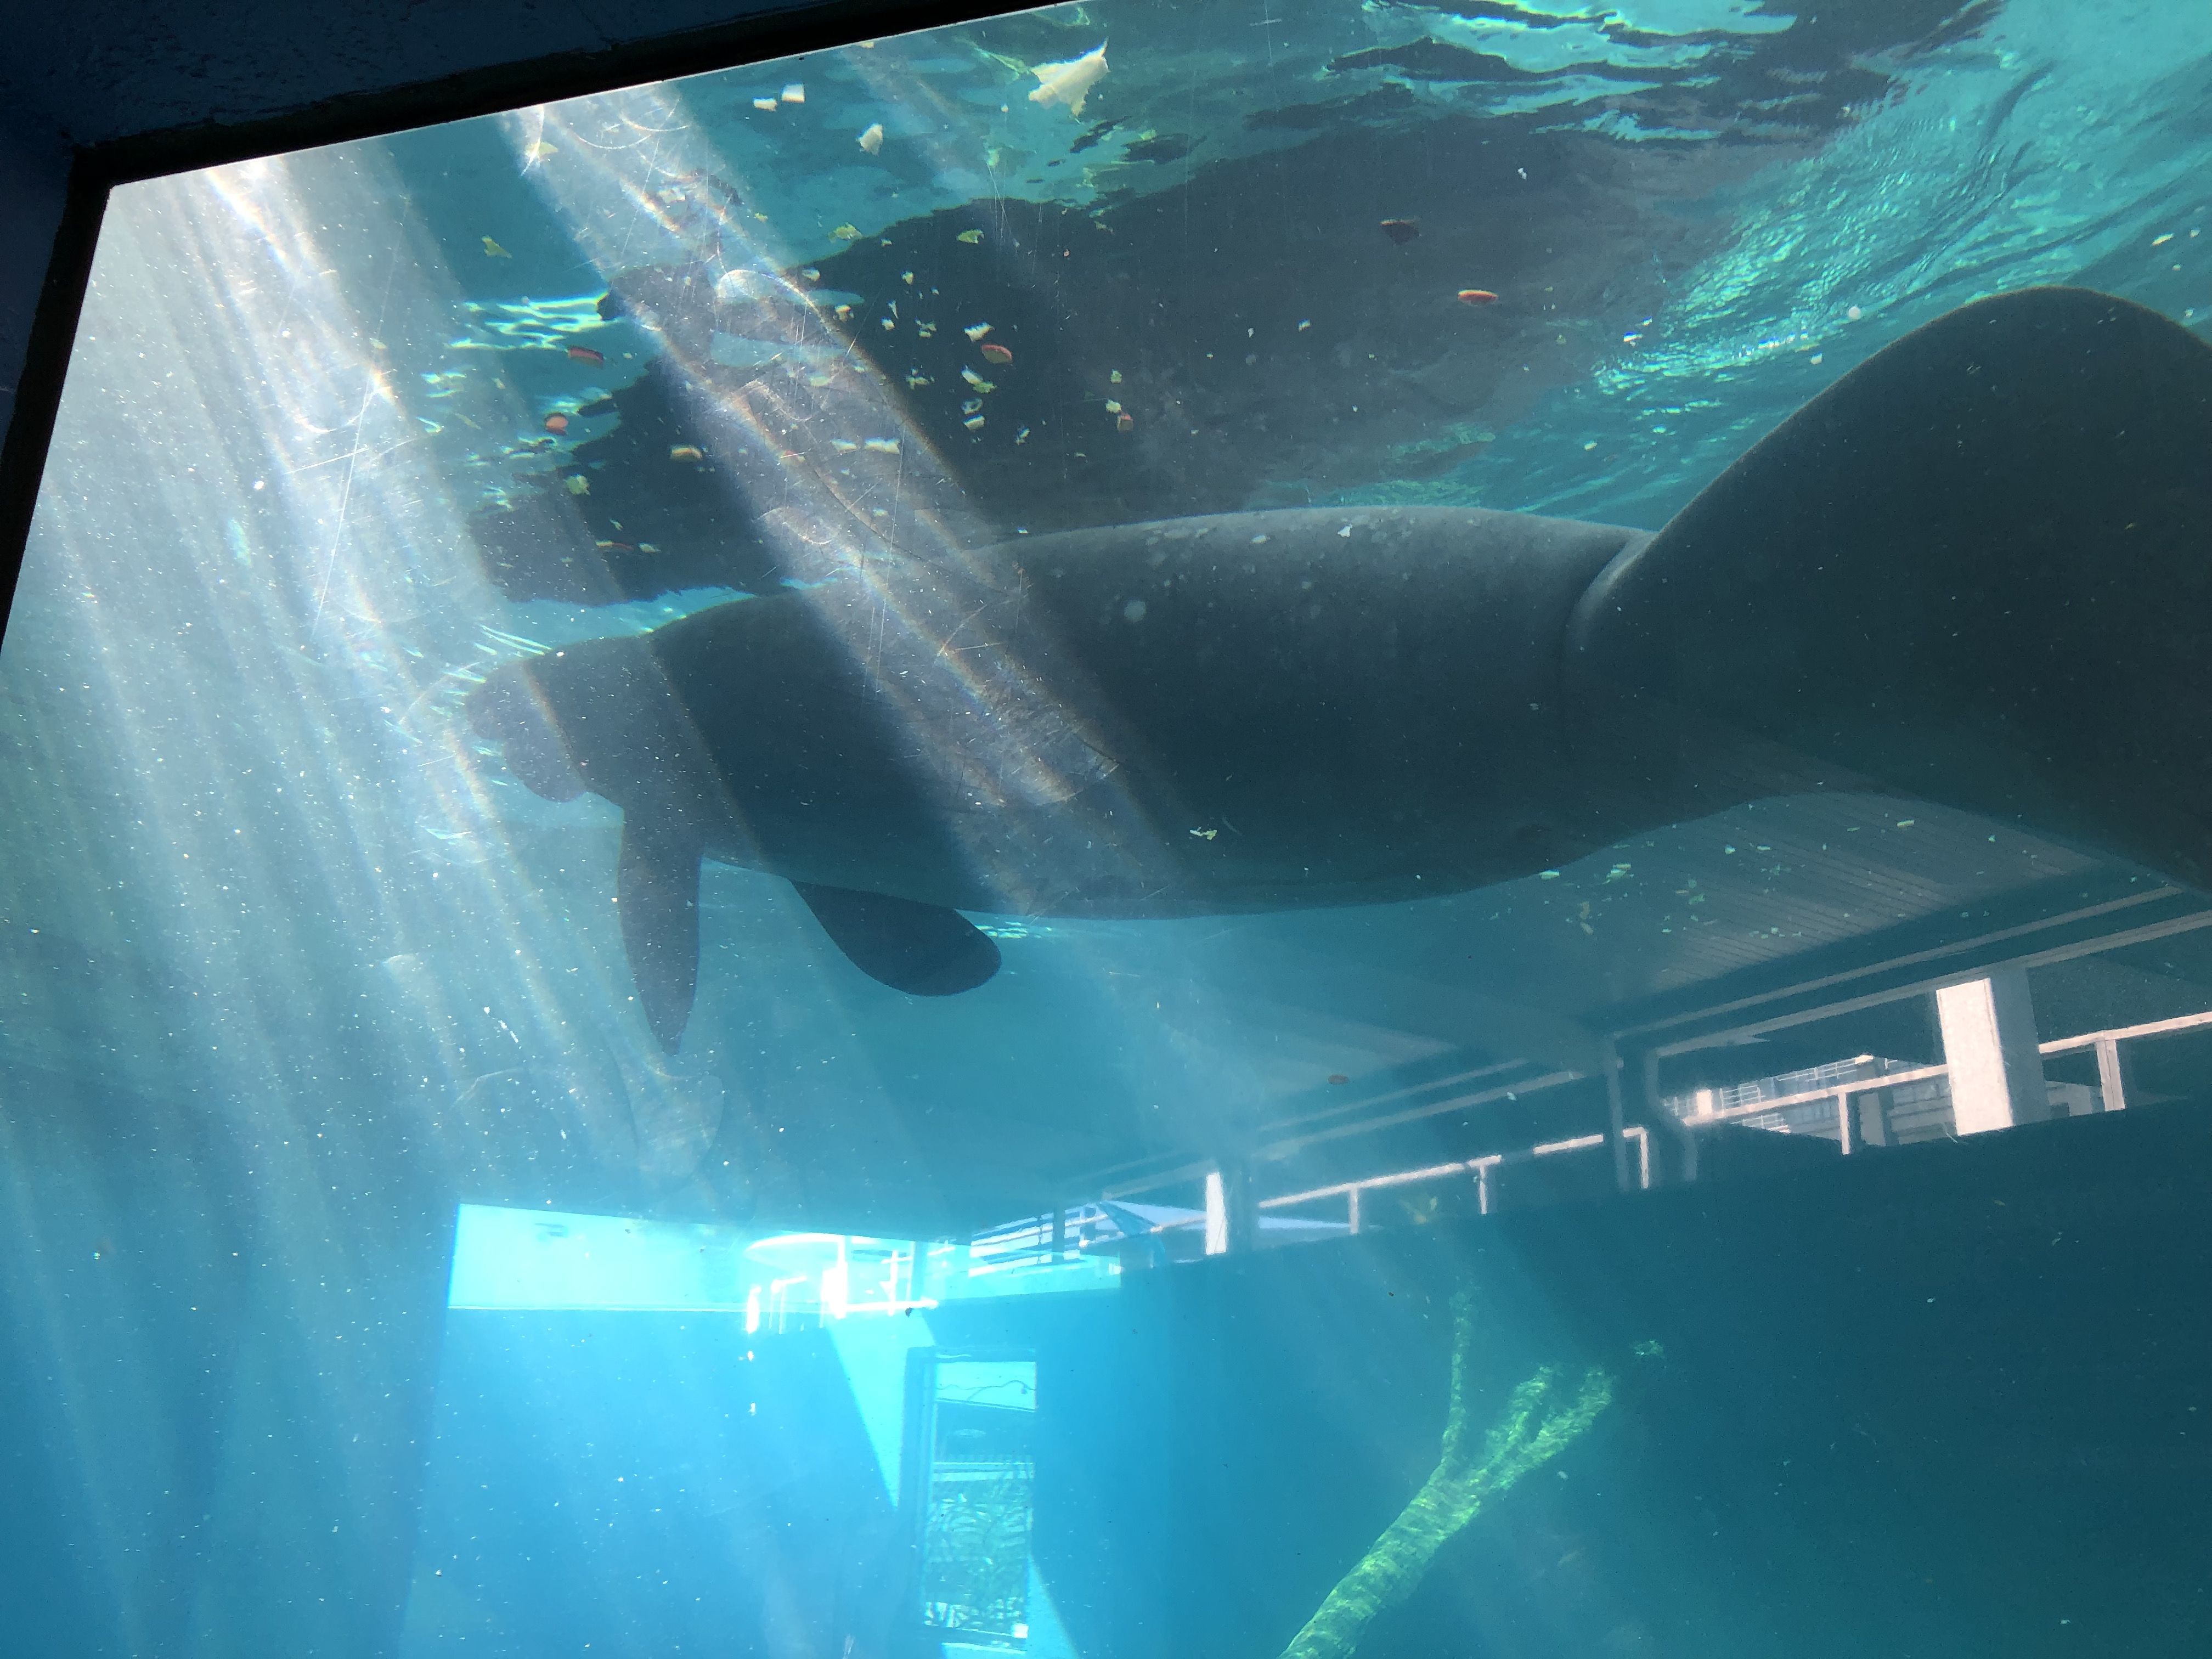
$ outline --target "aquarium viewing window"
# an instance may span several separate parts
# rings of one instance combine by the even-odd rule
[[[2211,548],[2210,9],[2032,0],[1956,6],[1083,0],[134,182],[111,195],[0,662],[0,1181],[15,1518],[0,1538],[0,1614],[28,1651],[208,1659],[230,1654],[1342,1659],[1408,1655],[2185,1654],[2205,1647],[2201,1284],[2212,1042]]]

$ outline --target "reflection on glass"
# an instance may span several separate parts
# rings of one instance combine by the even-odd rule
[[[1033,1360],[939,1358],[919,1371],[927,1392],[926,1488],[916,1504],[921,1521],[921,1621],[925,1626],[961,1638],[1018,1650],[1030,1635],[1027,1596],[1034,1471],[1030,1430],[1036,1410],[1036,1366]]]

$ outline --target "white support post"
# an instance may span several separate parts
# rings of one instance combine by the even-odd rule
[[[1980,980],[1939,988],[1936,998],[1956,1133],[1960,1136],[2047,1119],[2050,1105],[2038,1044],[2033,1005],[2025,969],[2007,969]]]
[[[1608,1038],[1601,1044],[1600,1054],[1606,1084],[1608,1114],[1605,1139],[1611,1154],[1617,1191],[1625,1194],[1632,1189],[1626,1139],[1625,1082],[1621,1060],[1614,1044]]]
[[[2124,1109],[2129,1103],[2129,1068],[2117,1037],[2110,1035],[2100,1035],[2095,1044],[2102,1109],[2108,1112]]]

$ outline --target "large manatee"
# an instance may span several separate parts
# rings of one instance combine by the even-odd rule
[[[847,956],[884,983],[924,995],[969,989],[996,969],[996,947],[958,913],[1143,918],[1407,899],[1522,877],[1649,828],[1822,781],[1888,787],[2095,847],[2197,884],[2212,871],[2212,349],[2151,311],[2085,290],[2049,288],[1979,301],[1927,325],[1850,372],[1753,448],[1657,534],[1473,508],[1305,508],[1067,532],[938,562],[872,560],[833,582],[721,605],[640,636],[599,641],[505,666],[472,696],[471,718],[531,789],[558,799],[591,790],[623,811],[618,900],[641,1004],[663,1044],[679,1041],[696,989],[698,864],[708,857],[788,878]]]

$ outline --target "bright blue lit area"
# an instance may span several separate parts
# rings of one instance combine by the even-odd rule
[[[982,1304],[1042,1296],[1066,1308],[1117,1285],[1120,1264],[1109,1257],[1050,1258],[1050,1231],[1030,1224],[956,1243],[784,1232],[470,1205],[458,1212],[424,1514],[400,1652],[410,1656],[478,1650],[629,1651],[642,1630],[669,1650],[726,1651],[731,1631],[774,1631],[793,1602],[842,1598],[858,1638],[890,1636],[903,1609],[891,1595],[920,1543],[901,1513],[902,1480],[919,1480],[928,1449],[908,1442],[926,1416],[915,1393],[939,1343],[931,1321],[942,1303],[975,1304],[961,1328],[968,1347],[984,1332],[1003,1346],[1030,1340]],[[1028,1356],[951,1361],[934,1396],[963,1406],[1008,1401],[1035,1413],[1037,1361]],[[1016,1645],[1050,1659],[1073,1659],[1046,1579],[1025,1561]]]

